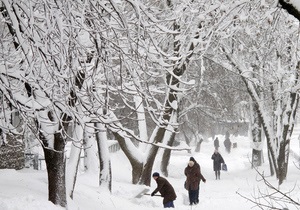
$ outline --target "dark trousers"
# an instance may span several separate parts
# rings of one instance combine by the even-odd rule
[[[191,206],[193,204],[197,204],[198,203],[199,189],[199,188],[196,190],[189,190],[189,199]]]
[[[174,204],[173,201],[169,201],[171,202],[168,202],[164,204],[164,208],[174,208]]]
[[[216,179],[220,179],[220,170],[216,171],[215,172]]]

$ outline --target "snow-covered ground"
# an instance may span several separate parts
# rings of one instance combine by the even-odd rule
[[[243,196],[252,199],[261,195],[259,192],[264,193],[271,193],[272,191],[266,187],[250,164],[251,155],[250,142],[246,137],[231,137],[232,142],[237,142],[238,147],[232,150],[230,154],[225,153],[223,144],[224,136],[219,136],[221,146],[220,151],[224,158],[228,167],[228,172],[221,172],[221,180],[215,180],[212,164],[211,156],[214,150],[212,140],[202,143],[201,149],[200,153],[194,153],[190,154],[185,151],[176,151],[172,152],[169,169],[169,177],[166,177],[174,187],[178,196],[175,202],[175,209],[194,209],[217,210],[235,210],[260,209],[252,203],[246,200]],[[74,196],[74,201],[69,201],[69,210],[109,210],[113,209],[124,210],[133,210],[162,209],[162,198],[157,196],[152,197],[146,194],[140,198],[135,198],[136,195],[146,187],[130,184],[131,178],[131,168],[129,163],[122,152],[112,153],[113,183],[113,189],[111,194],[102,190],[98,186],[98,175],[90,174],[79,174]],[[47,175],[45,170],[37,171],[30,169],[24,169],[19,171],[11,170],[0,170],[0,210],[60,210],[64,208],[58,207],[47,201]],[[188,161],[192,155],[199,163],[203,174],[208,181],[205,183],[201,182],[200,189],[200,202],[197,206],[189,207],[188,202],[187,192],[183,186],[185,179],[183,171],[186,166]],[[297,167],[295,156],[299,154],[299,143],[298,136],[300,132],[296,131],[293,137],[291,147],[293,154],[290,158],[287,180],[280,186],[280,190],[286,193],[298,202],[300,198],[300,186],[298,182],[300,171]],[[267,156],[265,155],[265,162],[259,170],[264,172],[265,176],[269,176],[269,170]],[[277,186],[277,181],[274,177],[266,177],[269,182]],[[151,187],[148,188],[150,192],[155,189],[156,183],[152,181]],[[289,210],[298,209],[296,206],[288,206]],[[262,198],[260,202],[264,202]],[[154,171],[159,171],[154,168]]]

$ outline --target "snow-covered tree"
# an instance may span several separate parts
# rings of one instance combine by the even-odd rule
[[[56,204],[63,206],[67,206],[65,168],[66,164],[65,147],[67,139],[73,140],[76,151],[72,149],[68,170],[68,179],[72,184],[66,185],[71,187],[68,191],[68,195],[72,196],[76,175],[81,144],[85,123],[90,122],[92,117],[96,116],[99,122],[99,113],[92,115],[86,114],[91,110],[86,96],[91,95],[88,81],[93,81],[93,66],[88,46],[91,42],[87,40],[86,31],[82,24],[85,20],[81,2],[50,1],[46,2],[20,1],[16,2],[7,0],[2,0],[1,5],[1,21],[5,22],[5,39],[1,40],[3,51],[0,67],[1,75],[1,93],[3,97],[19,115],[22,119],[22,125],[30,128],[32,132],[42,145],[48,172],[48,180],[49,200]],[[10,125],[2,119],[4,129],[10,129]],[[94,2],[90,2],[92,7]]]
[[[263,4],[252,4],[249,2],[243,6],[238,15],[232,16],[234,24],[224,31],[223,37],[218,37],[219,41],[219,48],[225,57],[223,61],[223,65],[227,65],[238,72],[241,76],[255,105],[259,119],[262,123],[267,142],[270,159],[270,164],[274,169],[280,185],[286,177],[289,153],[290,138],[294,127],[296,110],[298,106],[299,97],[297,93],[298,89],[299,65],[297,44],[298,40],[297,32],[299,23],[292,18],[283,11],[275,8],[270,9]]]
[[[137,1],[90,0],[64,1],[24,1],[1,0],[1,26],[5,34],[1,41],[2,51],[0,65],[0,90],[3,101],[1,116],[1,127],[16,133],[20,132],[8,120],[14,111],[22,118],[22,129],[29,128],[43,146],[48,172],[49,200],[58,205],[66,206],[66,196],[72,196],[76,181],[76,176],[81,150],[85,148],[85,154],[95,155],[95,152],[87,152],[93,141],[97,141],[100,172],[99,183],[109,189],[111,185],[110,161],[107,148],[108,130],[115,138],[132,165],[132,182],[149,185],[152,171],[159,148],[167,149],[164,158],[166,166],[174,136],[178,130],[178,110],[180,99],[194,83],[187,74],[193,60],[201,60],[208,50],[213,38],[219,38],[225,56],[230,67],[242,74],[251,96],[259,108],[259,115],[264,124],[264,129],[270,139],[269,144],[273,162],[283,150],[278,149],[272,140],[288,140],[292,129],[282,122],[292,121],[296,106],[292,106],[298,99],[292,90],[290,97],[282,88],[291,88],[284,81],[292,81],[295,64],[292,54],[286,56],[281,52],[282,46],[278,42],[276,59],[271,58],[273,62],[263,63],[265,54],[259,51],[257,57],[248,54],[237,46],[251,47],[253,38],[252,30],[241,33],[235,27],[231,28],[231,23],[245,20],[246,15],[234,16],[250,3],[240,0],[225,2],[220,0],[176,1],[155,1],[151,0]],[[263,108],[267,105],[275,107],[273,103],[259,104],[258,96],[261,90],[258,81],[266,85],[266,80],[258,80],[259,68],[254,68],[253,64],[266,68],[265,75],[275,69],[285,70],[274,73],[275,77],[270,80],[276,102],[277,121],[270,122],[264,116]],[[68,139],[73,140],[72,149],[66,170],[65,145]],[[251,58],[251,62],[239,64],[241,51]],[[248,37],[250,41],[237,45],[237,40]],[[291,104],[278,103],[283,95]],[[286,32],[281,39],[295,39]],[[86,168],[93,167],[89,157],[87,157]],[[274,133],[274,125],[285,137]],[[237,32],[236,40],[226,39]],[[277,170],[282,167],[282,161],[275,164]],[[292,108],[280,113],[287,104]],[[284,73],[288,70],[292,70],[288,76]],[[259,40],[260,34],[255,34],[255,38]],[[149,127],[150,123],[154,124],[152,131]],[[268,46],[268,40],[261,45]],[[290,43],[290,51],[295,51]],[[69,184],[65,184],[67,174]],[[292,61],[290,66],[286,65],[288,61]],[[283,94],[275,95],[280,90]],[[288,118],[283,118],[282,113]],[[264,94],[270,93],[264,90]],[[248,73],[249,68],[252,74]]]

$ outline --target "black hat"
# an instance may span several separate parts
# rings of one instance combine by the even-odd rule
[[[196,162],[194,161],[196,160],[192,157],[190,157],[190,161]]]
[[[159,177],[159,173],[158,172],[154,172],[152,176],[153,177]]]

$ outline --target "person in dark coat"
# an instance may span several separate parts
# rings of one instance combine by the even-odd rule
[[[151,196],[153,196],[158,192],[160,192],[161,196],[164,198],[163,201],[164,208],[170,208],[170,207],[174,208],[174,204],[173,202],[176,198],[177,196],[174,189],[170,183],[165,178],[161,177],[160,176],[158,172],[154,172],[152,176],[154,180],[155,180],[157,184],[157,188],[151,193]]]
[[[217,136],[216,139],[214,141],[214,146],[216,150],[218,150],[220,146],[219,145],[219,140]]]
[[[215,150],[211,158],[213,161],[213,169],[215,172],[216,180],[219,179],[220,179],[220,175],[221,165],[223,163],[225,163],[223,158],[219,152],[217,151],[219,150]]]
[[[186,179],[185,186],[188,191],[189,198],[190,204],[191,205],[199,203],[199,187],[201,179],[205,184],[206,180],[202,174],[201,171],[200,166],[193,157],[191,157],[187,167],[185,168],[184,173],[186,175]]]
[[[231,151],[232,144],[229,137],[230,137],[230,135],[228,131],[227,131],[225,135],[224,145],[226,149],[226,150],[229,154]]]

